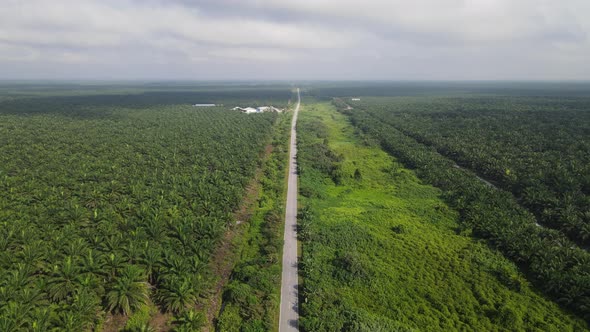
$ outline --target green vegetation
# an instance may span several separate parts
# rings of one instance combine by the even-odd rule
[[[241,240],[242,244],[240,250],[239,260],[233,270],[230,282],[224,290],[222,309],[218,319],[217,331],[277,331],[280,298],[281,256],[283,242],[282,238],[284,209],[285,177],[287,169],[289,132],[292,114],[288,113],[280,116],[274,130],[272,144],[272,151],[263,164],[257,201],[252,215],[246,224],[247,230]]]
[[[39,102],[43,102],[49,105],[60,103],[64,104],[93,105],[137,106],[139,104],[149,106],[167,104],[216,103],[232,103],[247,102],[254,105],[261,103],[279,105],[285,104],[290,97],[290,85],[273,83],[259,83],[255,85],[235,83],[179,82],[130,83],[118,82],[39,82],[35,83],[30,81],[18,83],[14,82],[0,81],[0,101],[20,99],[21,105],[32,105],[31,110],[35,111],[44,110],[34,106],[39,106]],[[36,102],[30,98],[38,98]],[[23,106],[17,109],[22,110]]]
[[[417,176],[379,148],[382,136],[374,135],[369,126],[378,126],[372,122],[366,124],[352,115],[360,128],[366,128],[370,135],[355,132],[344,116],[335,112],[328,104],[304,105],[298,123],[300,187],[303,207],[300,213],[300,237],[303,242],[302,275],[304,283],[301,295],[301,327],[306,331],[402,331],[414,330],[435,331],[467,330],[484,331],[507,330],[556,331],[576,331],[585,329],[585,323],[564,313],[559,307],[536,293],[515,265],[481,241],[473,239],[467,232],[457,233],[462,218],[442,200],[440,190],[421,183]],[[381,134],[394,130],[387,128]]]
[[[397,157],[406,165],[415,169],[420,177],[443,190],[444,198],[461,213],[461,231],[472,232],[475,236],[488,240],[490,244],[518,264],[536,286],[560,304],[576,312],[585,319],[590,319],[590,255],[570,241],[560,232],[537,226],[534,216],[520,206],[510,193],[497,189],[482,181],[471,172],[455,167],[454,162],[442,156],[431,147],[422,144],[408,136],[385,121],[373,115],[371,110],[357,109],[352,110],[342,109],[343,112],[349,115],[353,123],[370,137],[376,139],[386,151]]]
[[[499,96],[562,97],[590,97],[590,83],[581,81],[560,82],[540,81],[533,82],[503,81],[409,81],[352,82],[326,82],[313,84],[309,90],[309,94],[324,100],[331,100],[335,97],[384,97],[417,96],[423,97],[442,96]]]
[[[475,171],[502,188],[513,193],[525,207],[535,214],[541,224],[561,231],[577,242],[586,245],[590,244],[590,143],[587,139],[590,129],[590,99],[576,98],[473,97],[469,98],[412,98],[366,99],[355,105],[422,143],[436,148],[438,152],[452,159],[461,165]]]
[[[249,90],[231,94],[239,99],[228,98],[225,107],[195,108],[189,104],[226,98],[231,92],[215,94],[205,101],[206,93],[174,92],[116,96],[110,95],[15,98],[0,102],[0,253],[0,331],[114,329],[126,326],[130,330],[147,328],[154,317],[166,312],[178,330],[190,330],[203,324],[203,316],[193,310],[215,278],[207,268],[211,254],[225,230],[235,223],[233,216],[260,162],[259,157],[270,138],[278,114],[245,115],[227,110],[238,100],[274,100],[284,104],[290,96],[289,90],[264,92]]]
[[[327,102],[304,106],[299,122],[299,160],[301,207],[299,221],[302,250],[301,328],[307,331],[483,330],[584,331],[590,318],[590,157],[587,85],[465,83],[417,85],[413,83],[334,84],[327,82],[308,92],[337,106],[339,113]],[[261,85],[251,86],[204,84],[39,85],[0,85],[0,331],[170,330],[195,331],[214,323],[217,331],[262,331],[277,330],[286,168],[290,114],[245,115],[228,110],[234,106],[285,105],[292,96],[287,86]],[[214,267],[220,247],[233,251],[225,257],[223,274]],[[214,103],[226,106],[196,108],[192,103]],[[361,94],[361,101],[331,98]],[[491,95],[500,91],[511,96]]]

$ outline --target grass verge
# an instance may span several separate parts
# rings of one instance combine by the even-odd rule
[[[248,222],[244,224],[245,230],[238,243],[233,247],[239,252],[237,262],[232,270],[229,282],[224,289],[221,307],[216,323],[216,331],[273,331],[278,330],[278,322],[280,295],[280,287],[283,220],[286,186],[285,179],[288,156],[288,145],[291,114],[283,114],[279,119],[274,131],[270,155],[263,162],[262,171],[257,188],[255,204],[247,217]]]

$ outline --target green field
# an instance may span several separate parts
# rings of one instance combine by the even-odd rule
[[[424,184],[415,175],[382,150],[374,139],[359,133],[329,104],[308,104],[304,103],[298,126],[299,141],[300,189],[303,205],[300,220],[303,248],[302,267],[303,287],[301,324],[305,331],[383,331],[406,330],[437,331],[463,330],[490,331],[501,330],[576,331],[585,329],[585,323],[565,313],[554,303],[545,299],[534,290],[514,264],[482,242],[458,233],[459,215],[442,200],[440,190]]]

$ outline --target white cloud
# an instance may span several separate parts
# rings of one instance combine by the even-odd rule
[[[214,57],[220,57],[239,61],[242,60],[247,60],[259,62],[274,61],[279,61],[283,62],[291,60],[300,59],[304,56],[299,52],[292,50],[288,52],[271,48],[254,48],[238,47],[236,48],[220,48],[209,51],[208,54]]]
[[[560,1],[546,0],[417,0],[376,0],[359,2],[355,0],[257,0],[250,2],[260,7],[270,7],[303,13],[338,18],[344,21],[360,22],[369,25],[376,23],[383,27],[388,27],[410,33],[423,33],[448,36],[462,41],[481,42],[502,40],[506,41],[532,37],[553,32],[580,34],[590,33],[589,27],[588,12],[590,12],[590,2],[583,0],[564,0]]]
[[[300,26],[292,24],[276,23],[244,18],[210,18],[196,10],[176,5],[141,6],[134,2],[121,1],[114,4],[106,2],[83,0],[68,0],[46,1],[39,0],[19,1],[7,0],[0,11],[0,38],[4,41],[79,47],[93,47],[121,45],[131,40],[149,43],[163,35],[181,37],[188,42],[238,46],[243,45],[255,45],[291,48],[325,48],[349,46],[351,37],[343,38],[339,32],[328,27],[314,26]]]
[[[590,65],[586,59],[590,51],[590,21],[586,18],[590,10],[590,0],[413,0],[249,0],[217,0],[213,1],[159,0],[1,0],[0,5],[0,69],[11,69],[11,63],[35,63],[36,72],[55,63],[100,65],[101,71],[92,72],[92,65],[82,69],[87,76],[103,74],[104,68],[111,68],[123,77],[136,74],[124,68],[150,65],[171,67],[170,73],[182,73],[205,68],[226,63],[246,71],[250,65],[288,66],[301,68],[291,70],[295,77],[306,73],[313,78],[332,78],[345,72],[353,78],[429,78],[428,73],[437,73],[438,78],[488,78],[501,76],[507,78],[545,77],[552,78],[590,78]],[[472,69],[465,71],[460,63],[469,63]],[[501,60],[509,58],[510,66]],[[290,71],[281,69],[282,76]]]
[[[38,59],[38,52],[37,52],[29,47],[25,47],[2,43],[0,41],[0,61],[33,61]]]

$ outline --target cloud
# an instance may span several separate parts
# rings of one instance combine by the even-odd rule
[[[265,64],[283,78],[295,77],[312,78],[350,78],[406,79],[517,78],[590,78],[590,66],[585,59],[590,52],[590,21],[586,17],[590,9],[590,2],[583,0],[550,1],[546,0],[369,0],[361,2],[350,0],[144,0],[3,0],[0,4],[0,69],[15,76],[55,75],[55,62],[66,69],[67,64],[90,64],[101,70],[77,67],[75,74],[86,77],[106,75],[123,78],[137,78],[140,66],[151,66],[159,71],[150,71],[150,75],[166,78],[204,73],[212,78],[230,78],[231,73],[244,72],[255,77],[254,68]],[[232,72],[224,72],[224,68],[231,68]],[[470,64],[468,69],[460,64]]]
[[[13,61],[33,61],[38,59],[38,54],[35,50],[28,47],[17,46],[9,44],[0,43],[0,61],[8,62]]]
[[[188,42],[238,46],[271,46],[289,48],[318,48],[343,46],[349,44],[350,38],[343,38],[339,32],[328,27],[314,26],[302,27],[291,24],[270,22],[243,17],[239,18],[210,18],[197,9],[192,9],[177,5],[166,5],[162,4],[142,6],[134,2],[122,1],[112,4],[108,2],[81,0],[67,0],[51,1],[33,0],[24,2],[9,0],[0,13],[1,23],[0,39],[15,43],[22,42],[89,47],[118,46],[132,40],[140,40],[149,44],[155,37],[172,36]]]

